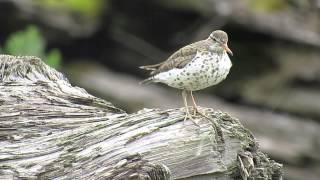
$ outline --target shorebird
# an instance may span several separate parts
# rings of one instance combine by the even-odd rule
[[[185,108],[185,116],[184,121],[188,118],[192,120],[196,125],[188,108],[187,98],[189,93],[192,99],[193,111],[194,116],[198,113],[203,116],[207,117],[204,113],[199,110],[192,92],[199,90],[218,84],[226,78],[232,65],[228,53],[232,56],[233,54],[228,45],[228,34],[221,30],[216,30],[211,33],[207,39],[199,41],[183,47],[174,53],[166,60],[158,64],[142,66],[139,68],[151,71],[150,77],[141,82],[141,84],[158,83],[163,83],[171,87],[183,90],[182,91],[182,96]]]

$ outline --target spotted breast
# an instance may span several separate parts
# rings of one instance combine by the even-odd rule
[[[183,68],[174,68],[168,71],[160,73],[154,76],[153,79],[154,82],[159,82],[164,83],[172,87],[185,90],[194,91],[200,90],[217,84],[226,78],[232,65],[232,64],[226,52],[219,54],[208,51],[197,51],[195,57]]]

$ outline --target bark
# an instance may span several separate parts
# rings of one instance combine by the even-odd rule
[[[234,118],[225,113],[207,108],[203,108],[212,119],[196,118],[200,126],[196,126],[190,121],[183,122],[184,114],[183,109],[170,109],[166,110],[154,109],[144,109],[132,114],[127,113],[108,102],[90,95],[83,89],[71,86],[62,74],[44,64],[41,60],[35,57],[19,57],[4,55],[0,55],[0,164],[0,177],[4,179],[157,179],[161,180],[186,178],[191,179],[281,179],[283,166],[268,158],[260,149],[253,135]]]

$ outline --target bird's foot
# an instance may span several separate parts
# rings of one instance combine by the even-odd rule
[[[212,123],[212,125],[215,130],[216,137],[215,135],[216,142],[220,142],[220,143],[224,142],[224,140],[222,130],[220,126],[219,126],[214,118],[210,118],[210,117],[206,115],[205,111],[201,111],[198,107],[199,106],[193,106],[193,115],[196,116],[197,114],[201,115],[201,116],[206,118],[209,122],[210,123]]]
[[[198,107],[193,107],[193,114],[195,117],[198,113],[199,114],[204,117],[210,120],[213,119],[211,118],[205,114],[205,111],[201,111]]]
[[[200,126],[193,118],[188,109],[186,108],[184,120],[184,124],[186,120],[189,119],[197,126]]]

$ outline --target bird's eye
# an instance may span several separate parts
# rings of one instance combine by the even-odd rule
[[[215,38],[213,38],[213,41],[217,42],[218,40]]]

